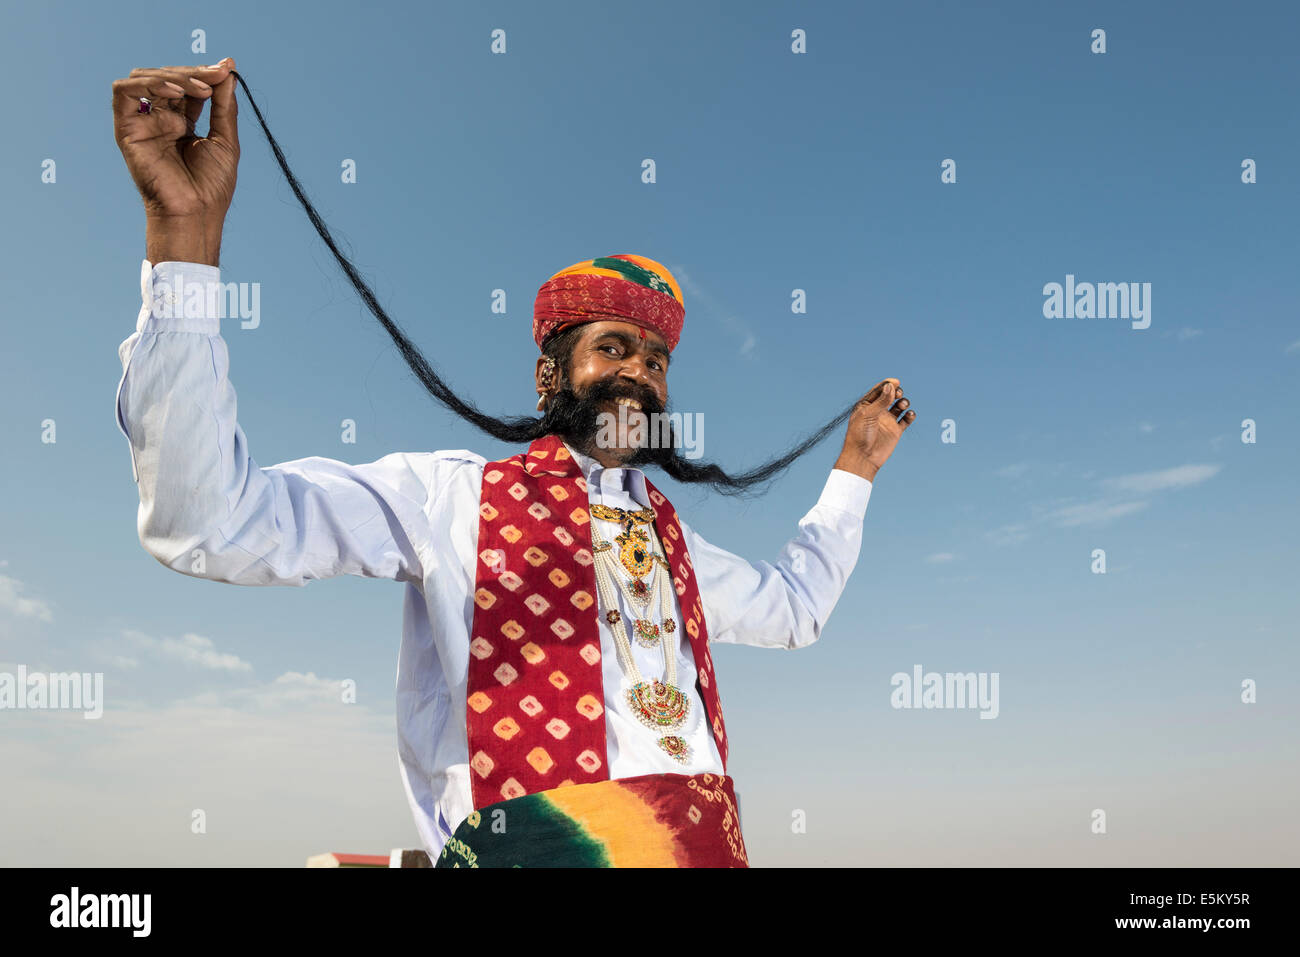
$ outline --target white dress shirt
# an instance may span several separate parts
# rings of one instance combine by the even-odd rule
[[[485,457],[466,450],[393,453],[361,466],[316,456],[259,468],[237,421],[235,392],[228,377],[228,352],[212,300],[192,296],[189,316],[176,302],[181,283],[219,283],[219,269],[201,264],[142,262],[142,305],[135,332],[118,348],[124,371],[117,393],[118,425],[128,439],[140,498],[138,529],[142,546],[161,563],[183,574],[239,585],[294,585],[345,574],[396,580],[404,584],[404,619],[396,687],[399,764],[422,845],[435,860],[447,838],[472,810],[466,719],[467,672],[475,590],[480,494]],[[747,561],[705,541],[684,520],[679,523],[694,566],[710,641],[795,649],[816,641],[857,561],[871,482],[859,476],[833,468],[820,495],[775,563]],[[690,695],[690,717],[680,733],[690,744],[690,761],[683,766],[656,746],[658,735],[636,721],[621,691],[628,687],[601,605],[599,609],[609,777],[619,778],[651,773],[722,773],[722,764],[696,685],[695,661],[684,627],[674,633],[679,687]],[[587,480],[590,502],[626,508],[649,507],[644,474],[637,468],[608,468],[571,449]],[[631,641],[635,662],[646,678],[664,674],[663,652]],[[596,520],[603,539],[612,542],[618,524]],[[203,552],[203,572],[193,572],[195,549]],[[625,622],[633,612],[620,592],[618,600]],[[675,616],[682,621],[676,594],[670,587]]]

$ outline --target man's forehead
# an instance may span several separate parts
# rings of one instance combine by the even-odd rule
[[[587,324],[589,328],[588,336],[592,338],[605,334],[614,333],[632,337],[637,340],[644,339],[651,348],[656,349],[668,356],[669,350],[664,340],[658,333],[633,323],[617,320],[599,320]]]

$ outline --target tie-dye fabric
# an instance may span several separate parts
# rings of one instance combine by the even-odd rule
[[[435,867],[749,867],[732,780],[726,775],[652,774],[558,788],[492,804],[474,811],[446,843]]]
[[[575,324],[603,320],[618,320],[632,323],[660,334],[671,352],[679,342],[684,322],[684,303],[680,286],[666,267],[652,259],[629,254],[620,254],[577,263],[558,272],[540,287],[535,300],[533,334],[539,348],[551,334]]]
[[[609,778],[601,639],[587,486],[581,470],[558,435],[534,440],[528,451],[485,465],[482,482],[466,708],[470,776],[475,809],[532,793]],[[703,609],[691,559],[672,503],[646,478],[646,490],[655,513],[654,527],[672,571],[672,582],[697,670],[696,685],[726,773],[728,743]]]

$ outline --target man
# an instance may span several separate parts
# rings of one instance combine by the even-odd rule
[[[259,469],[239,424],[217,312],[185,310],[186,284],[215,285],[222,224],[234,190],[238,152],[232,60],[215,66],[138,70],[113,85],[116,138],[147,207],[147,236],[138,330],[122,344],[117,420],[129,441],[140,494],[139,536],[148,552],[174,571],[237,585],[294,585],[343,574],[394,579],[407,585],[397,691],[400,769],[422,843],[439,865],[747,866],[710,641],[796,649],[817,639],[856,561],[872,480],[915,415],[895,379],[880,382],[854,407],[842,450],[819,498],[776,563],[750,563],[703,540],[636,464],[654,461],[675,477],[733,488],[771,474],[770,468],[736,480],[714,466],[688,468],[675,450],[652,449],[646,423],[668,407],[667,374],[685,320],[682,292],[667,268],[634,254],[602,257],[564,268],[540,287],[533,312],[539,419],[495,424],[492,435],[533,436],[527,449],[495,462],[466,450],[393,454],[361,466],[316,456]],[[214,100],[209,137],[194,138],[192,128],[207,98]]]

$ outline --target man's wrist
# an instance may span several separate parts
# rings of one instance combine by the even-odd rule
[[[874,483],[879,467],[871,463],[864,457],[843,450],[833,467],[859,476]]]
[[[218,267],[224,216],[201,214],[183,217],[169,217],[149,214],[146,223],[146,259],[155,264],[169,261],[198,263]]]

